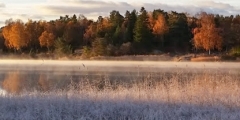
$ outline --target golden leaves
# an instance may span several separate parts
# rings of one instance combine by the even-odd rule
[[[165,31],[168,31],[168,27],[164,16],[161,14],[159,15],[158,16],[157,20],[155,20],[155,24],[153,26],[153,33],[158,35],[162,35],[167,32]]]
[[[25,29],[26,29],[25,25],[19,20],[18,21],[11,23],[5,27],[3,29],[3,35],[5,39],[5,44],[8,48],[12,48],[17,50],[21,50],[20,49],[27,46],[29,42],[29,37],[30,37],[28,33],[27,33]]]
[[[43,47],[47,47],[48,48],[52,47],[54,45],[55,35],[52,33],[46,31],[45,30],[39,38],[40,45]]]
[[[205,13],[201,13],[200,16],[200,27],[196,28],[193,30],[194,36],[194,44],[195,48],[199,49],[202,48],[206,50],[216,49],[221,50],[222,46],[222,38],[220,34],[220,29],[216,27],[214,19],[214,15]]]

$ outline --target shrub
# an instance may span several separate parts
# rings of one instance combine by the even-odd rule
[[[107,43],[105,39],[103,38],[97,38],[92,44],[92,55],[95,56],[105,56],[107,52],[107,48],[106,50],[107,46]]]
[[[123,43],[120,47],[120,52],[122,55],[126,55],[131,53],[131,43],[129,42],[125,43]]]
[[[232,48],[230,51],[230,55],[236,56],[240,56],[240,46],[239,46]]]
[[[112,56],[116,55],[117,48],[113,45],[112,44],[108,44],[106,49],[107,55]]]
[[[58,38],[54,43],[55,50],[53,51],[57,54],[56,55],[60,56],[64,56],[69,55],[72,53],[72,49],[71,46],[64,42],[64,40],[62,38]]]
[[[84,58],[90,58],[91,56],[91,48],[88,46],[83,46],[83,51],[81,56]]]

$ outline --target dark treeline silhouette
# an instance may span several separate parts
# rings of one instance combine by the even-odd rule
[[[210,14],[203,12],[193,16],[184,13],[180,13],[173,11],[169,12],[159,9],[152,11],[146,11],[143,6],[139,11],[126,11],[124,16],[115,10],[111,11],[108,17],[99,16],[96,21],[90,20],[82,15],[62,16],[58,19],[49,21],[34,21],[30,20],[25,23],[20,20],[14,20],[10,19],[6,21],[6,25],[0,30],[0,47],[4,53],[53,53],[65,55],[73,54],[77,50],[81,50],[82,56],[86,57],[97,56],[113,56],[126,55],[149,54],[169,52],[172,53],[180,53],[203,52],[219,51],[223,54],[234,50],[234,54],[239,55],[240,43],[240,16],[238,15],[225,16]]]

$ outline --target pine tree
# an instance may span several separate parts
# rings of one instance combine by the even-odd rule
[[[152,33],[151,28],[150,30],[150,25],[147,12],[143,6],[140,11],[140,14],[138,15],[134,30],[134,42],[140,45],[140,47],[146,50],[150,50],[153,36]]]
[[[137,17],[137,15],[136,10],[134,10],[130,13],[127,11],[125,15],[125,25],[126,23],[125,28],[126,28],[124,34],[124,41],[127,42],[133,42],[134,38],[134,28],[136,23]]]
[[[121,28],[122,27],[118,26],[115,31],[113,35],[113,45],[123,44],[121,43],[123,43],[122,38],[122,33]]]
[[[168,21],[169,31],[167,37],[167,39],[165,43],[166,46],[171,48],[171,51],[175,51],[176,52],[180,50],[184,50],[184,51],[188,50],[190,45],[191,45],[189,41],[190,41],[191,34],[190,34],[191,32],[188,26],[188,22],[187,19],[186,14],[182,13],[178,13],[173,11],[169,14],[168,15]]]

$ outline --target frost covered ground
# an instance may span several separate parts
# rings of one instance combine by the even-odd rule
[[[1,71],[22,70],[30,68],[36,70],[44,69],[44,64],[46,72],[59,71],[78,71],[73,73],[87,71],[95,71],[100,70],[109,72],[111,70],[120,71],[126,68],[126,75],[129,70],[135,70],[138,74],[130,75],[132,81],[112,81],[108,74],[104,75],[101,79],[91,80],[92,77],[84,77],[84,79],[73,84],[69,84],[66,89],[59,89],[47,91],[23,91],[15,93],[9,92],[0,96],[0,119],[22,119],[26,120],[43,119],[55,119],[59,120],[64,119],[69,120],[74,119],[93,120],[91,119],[116,120],[174,120],[178,119],[197,120],[209,119],[226,120],[236,120],[240,119],[240,75],[238,71],[240,66],[236,63],[198,63],[154,62],[139,63],[137,62],[133,63],[115,62],[77,61],[54,62],[38,61],[23,61],[2,61]],[[4,80],[13,81],[9,78],[20,80],[26,78],[16,73],[13,74],[3,75]],[[149,72],[149,74],[141,74],[145,72]],[[69,80],[68,77],[60,77]],[[14,81],[14,86],[18,86]],[[53,78],[49,76],[45,78]],[[30,78],[35,80],[35,77]],[[113,69],[115,67],[120,69]],[[2,86],[8,88],[9,86]],[[171,74],[168,72],[174,72]]]

